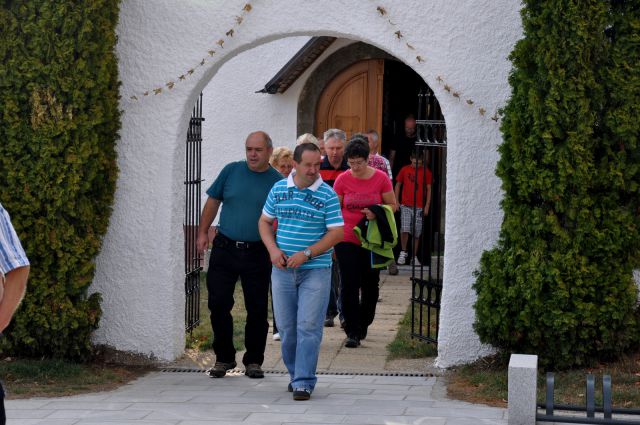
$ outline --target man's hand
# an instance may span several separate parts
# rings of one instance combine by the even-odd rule
[[[423,212],[423,216],[428,216],[430,207],[428,206],[430,205],[428,205],[424,207]]]
[[[197,242],[196,241],[197,246],[197,250],[198,254],[202,254],[208,247],[209,243],[208,236],[207,234],[198,233]]]
[[[285,253],[281,250],[279,249],[275,249],[271,251],[270,252],[270,259],[272,264],[276,267],[280,269],[285,269],[287,265],[287,257]]]
[[[13,315],[24,295],[30,268],[28,265],[11,270],[5,277],[3,298],[0,301],[0,332],[2,332],[9,324]]]
[[[202,212],[198,229],[198,234],[196,244],[198,254],[202,254],[208,247],[209,242],[208,237],[209,230],[216,216],[221,203],[221,201],[214,198],[208,197]],[[217,228],[215,228],[214,239],[217,232]]]
[[[308,259],[308,257],[302,252],[298,252],[288,258],[286,264],[288,268],[296,268],[305,263]]]

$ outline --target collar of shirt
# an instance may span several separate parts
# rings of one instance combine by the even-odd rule
[[[304,189],[309,189],[314,192],[317,191],[320,186],[323,182],[322,178],[319,174],[318,177],[314,183],[310,186]],[[293,169],[289,175],[287,179],[287,188],[296,187],[297,189],[297,187],[294,182],[293,178],[297,170]]]
[[[334,168],[329,161],[329,157],[325,155],[322,161],[320,169],[323,170],[338,170],[345,171],[349,169],[350,168],[348,165],[347,160],[348,159],[344,158],[339,168]]]

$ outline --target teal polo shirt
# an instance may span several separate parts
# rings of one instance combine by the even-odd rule
[[[209,197],[222,201],[222,206],[218,228],[221,233],[233,240],[251,242],[261,240],[258,229],[258,222],[264,203],[271,188],[276,182],[284,178],[272,167],[263,172],[253,172],[248,166],[246,161],[237,161],[226,165],[207,191]]]

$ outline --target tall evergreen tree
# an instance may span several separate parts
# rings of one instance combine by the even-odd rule
[[[19,0],[0,3],[0,156],[0,200],[10,213],[32,264],[26,296],[11,326],[0,343],[2,352],[34,356],[84,358],[91,352],[91,333],[98,325],[101,313],[99,294],[87,295],[94,274],[94,261],[107,228],[115,189],[116,169],[115,143],[120,125],[117,64],[114,48],[116,41],[115,28],[118,17],[118,0],[75,1]]]
[[[501,128],[504,138],[497,170],[505,194],[502,204],[504,218],[497,246],[482,256],[475,286],[477,293],[475,328],[482,340],[502,350],[538,354],[542,364],[562,368],[620,354],[638,339],[636,289],[631,270],[637,266],[640,240],[639,210],[638,87],[638,8],[630,2],[591,0],[525,0],[522,15],[524,37],[516,45],[511,57],[513,68],[510,78],[512,96],[505,109]]]

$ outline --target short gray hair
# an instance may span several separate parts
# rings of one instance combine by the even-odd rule
[[[377,147],[377,145],[379,141],[379,136],[378,132],[374,129],[370,129],[365,133],[367,136],[371,135],[372,137],[373,142]]]
[[[346,132],[340,129],[334,128],[325,131],[323,137],[324,141],[326,142],[331,138],[336,138],[340,140],[345,143],[346,143]]]

